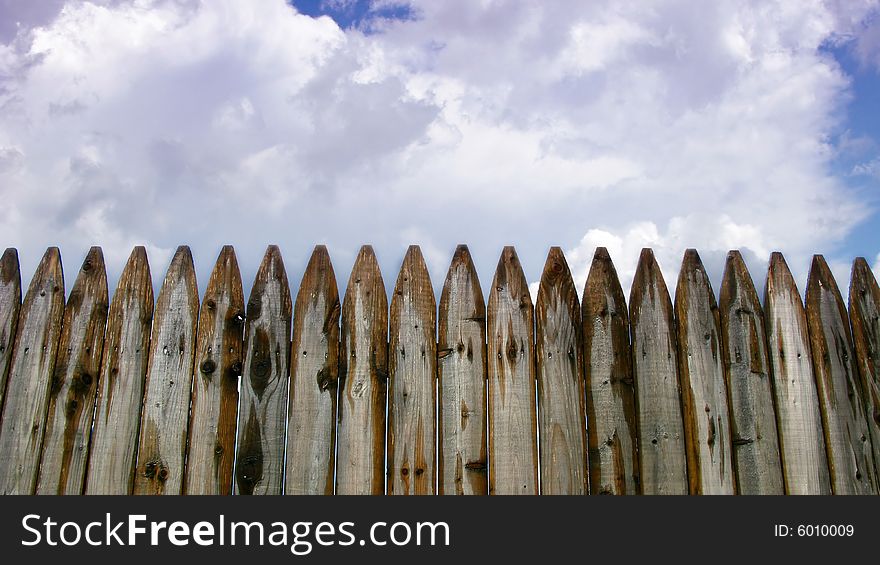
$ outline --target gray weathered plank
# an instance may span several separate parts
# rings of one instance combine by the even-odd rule
[[[538,421],[540,444],[540,492],[546,495],[583,495],[589,493],[587,467],[585,411],[580,304],[569,267],[560,247],[552,247],[547,257],[538,292],[535,309],[536,333],[536,361]]]
[[[101,247],[92,247],[86,256],[65,306],[59,348],[52,382],[39,477],[36,494],[81,494],[83,489],[101,360],[103,341],[109,303],[106,273]]]
[[[700,258],[695,249],[687,249],[684,256],[676,289],[674,306],[676,315],[679,351],[679,368],[690,494],[735,494],[735,478],[733,474],[729,408],[723,370],[718,311],[714,294]]]
[[[765,322],[774,394],[783,473],[787,494],[832,494],[821,418],[812,364],[806,316],[798,289],[782,254],[775,251],[771,256],[765,290]]]
[[[0,407],[2,407],[7,380],[11,363],[21,303],[21,277],[17,250],[13,248],[7,248],[0,259]]]
[[[651,249],[642,249],[631,291],[630,302],[630,318],[632,342],[633,368],[640,447],[639,454],[640,475],[643,494],[688,494],[688,484],[686,452],[678,374],[678,353],[672,303],[663,277]]]
[[[0,432],[0,494],[30,494],[34,492],[38,475],[40,454],[44,435],[49,393],[57,352],[63,317],[65,290],[60,253],[57,247],[49,247],[45,253],[34,274],[21,308],[3,408]]]
[[[133,494],[182,494],[189,408],[190,404],[199,303],[198,293],[191,252],[187,246],[179,246],[172,260],[157,299],[151,339],[136,469]]]
[[[419,246],[410,246],[404,258],[392,298],[389,327],[389,402],[388,419],[387,494],[392,495],[435,495],[436,466],[436,429],[435,425],[437,360],[435,328],[436,324],[436,304],[430,277]]]
[[[238,448],[235,471],[235,493],[248,495],[265,494],[281,494],[283,487],[286,411],[288,402],[292,306],[292,301],[286,272],[280,250],[276,245],[270,245],[267,249],[254,281],[247,305],[247,318],[245,332],[245,355],[240,394],[240,410],[238,432]]]
[[[536,387],[533,326],[534,310],[527,283],[514,247],[504,247],[496,270],[488,303],[488,406],[490,466],[489,481],[489,494],[538,494],[538,456],[536,430]]]
[[[629,317],[625,299],[616,270],[606,249],[600,246],[595,252],[584,290],[582,305],[582,320],[588,448],[590,494],[639,494],[639,478],[635,403],[632,360],[629,336]]]
[[[848,314],[835,280],[823,257],[814,255],[808,281],[805,306],[810,338],[812,357],[826,446],[831,483],[834,494],[877,494],[877,480],[861,385],[855,360]]]
[[[150,270],[145,248],[139,246],[134,248],[123,270],[110,306],[104,339],[101,368],[85,490],[86,494],[131,494],[136,461],[139,427],[148,357],[154,300]]]
[[[231,492],[235,445],[239,378],[242,372],[243,335],[245,315],[241,277],[234,248],[227,245],[222,248],[210,277],[202,302],[197,335],[184,492],[188,494],[225,495]]]
[[[339,373],[340,391],[338,411],[337,494],[383,494],[385,486],[384,468],[385,446],[385,411],[388,375],[387,344],[388,322],[388,302],[384,284],[373,249],[369,246],[362,246],[349,277],[342,310],[340,361]]]
[[[860,257],[856,259],[853,265],[849,298],[849,309],[856,355],[860,373],[860,378],[865,404],[866,417],[872,445],[875,468],[880,474],[880,288],[866,260]]]
[[[334,470],[335,436],[338,383],[339,323],[341,310],[334,270],[326,246],[320,245],[315,247],[303,277],[294,306],[293,339],[291,350],[291,394],[288,421],[288,434],[285,494],[333,494],[334,486],[333,476]]]
[[[738,494],[749,495],[769,494],[774,495],[784,494],[784,487],[772,387],[770,377],[771,370],[764,327],[763,311],[751,277],[739,251],[730,251],[727,257],[719,301],[723,359],[730,405],[733,458]]]
[[[486,404],[486,310],[480,283],[467,246],[459,244],[453,257],[441,295],[438,318],[438,373],[440,449],[438,455],[439,494],[483,495],[488,494],[488,470]]]

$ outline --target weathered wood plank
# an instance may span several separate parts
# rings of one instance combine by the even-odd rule
[[[226,495],[231,492],[235,447],[239,378],[242,372],[243,336],[245,318],[244,299],[240,272],[233,246],[223,246],[212,272],[202,301],[197,335],[189,430],[187,463],[184,492],[188,494]]]
[[[339,375],[340,391],[338,411],[337,494],[383,494],[385,486],[384,468],[385,446],[385,411],[388,375],[387,344],[388,322],[388,303],[384,284],[373,249],[369,246],[363,246],[358,255],[348,282],[342,310],[341,342]]]
[[[640,476],[643,494],[688,494],[688,482],[685,441],[678,373],[678,353],[672,303],[663,277],[651,249],[642,249],[630,295],[630,318],[632,342],[633,371],[638,422]]]
[[[723,371],[718,310],[714,294],[700,258],[695,249],[688,249],[684,256],[677,285],[674,307],[676,315],[679,351],[679,368],[690,494],[735,494],[735,480],[732,467],[730,421],[727,393]]]
[[[320,245],[315,247],[303,277],[295,303],[293,325],[293,341],[291,349],[291,392],[288,427],[286,494],[333,494],[334,455],[338,383],[339,324],[341,310],[334,270],[326,246]]]
[[[805,308],[809,331],[814,371],[825,439],[831,483],[834,494],[877,494],[877,480],[861,385],[854,354],[847,311],[834,278],[822,255],[814,255],[808,281]]]
[[[38,475],[40,454],[44,436],[50,386],[54,369],[61,330],[65,296],[65,290],[60,253],[57,247],[49,247],[45,253],[31,281],[21,309],[4,402],[0,437],[0,494],[30,494],[34,492]]]
[[[853,265],[849,297],[849,308],[856,355],[860,373],[860,378],[865,404],[866,417],[872,445],[875,468],[880,474],[880,288],[866,260],[860,257],[856,259]]]
[[[739,251],[730,251],[727,257],[720,294],[720,316],[722,343],[722,354],[729,397],[731,420],[731,431],[734,467],[737,480],[737,493],[745,495],[771,494],[778,495],[784,494],[784,487],[772,387],[770,377],[771,370],[764,327],[764,315],[751,277]]]
[[[15,338],[21,304],[21,277],[17,250],[13,248],[7,248],[0,259],[0,407],[2,407],[7,380],[11,364]]]
[[[587,467],[585,411],[580,305],[569,267],[560,247],[552,247],[549,252],[540,283],[535,308],[536,330],[536,360],[538,421],[540,444],[540,492],[546,495],[583,495],[589,492]]]
[[[286,272],[280,250],[276,245],[269,245],[257,273],[247,305],[247,317],[245,333],[245,356],[240,395],[240,411],[238,431],[238,448],[235,472],[235,494],[282,494],[283,482],[286,416],[285,412],[288,402],[292,306],[292,301]]]
[[[526,280],[514,248],[510,246],[504,248],[496,270],[488,303],[488,405],[490,466],[489,483],[490,494],[538,494],[538,459],[536,429],[536,387],[533,326],[534,310]]]
[[[782,253],[774,252],[771,256],[765,290],[765,324],[773,385],[784,482],[787,494],[832,494],[821,418],[811,358],[806,316],[798,289]]]
[[[390,313],[389,338],[389,406],[387,471],[388,475],[387,494],[392,495],[435,495],[436,470],[435,465],[436,449],[435,436],[437,354],[435,330],[436,322],[436,304],[430,277],[419,246],[410,246],[403,261],[392,298]]]
[[[83,489],[101,360],[103,341],[109,303],[106,273],[101,247],[92,247],[84,260],[65,307],[58,353],[51,386],[49,404],[39,477],[36,494],[81,494]]]
[[[616,270],[606,249],[600,246],[595,252],[585,286],[582,304],[583,352],[585,372],[585,383],[590,494],[638,494],[640,487],[636,430],[636,418],[632,360],[629,336],[629,317],[625,299]]]
[[[477,273],[467,246],[459,244],[453,257],[441,295],[438,318],[438,389],[440,397],[439,421],[440,443],[438,462],[439,484],[439,494],[488,495],[488,470],[486,404],[487,355],[486,350],[486,309]]]
[[[182,494],[189,407],[190,403],[199,305],[199,299],[191,252],[187,246],[179,246],[172,260],[157,299],[151,338],[138,452],[133,494]]]
[[[151,275],[145,247],[139,246],[134,248],[123,270],[110,306],[104,340],[98,393],[85,490],[86,494],[131,494],[136,461],[139,428],[149,349],[154,303]]]

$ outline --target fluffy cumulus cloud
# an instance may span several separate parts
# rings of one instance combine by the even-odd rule
[[[283,0],[134,0],[47,2],[41,12],[0,0],[0,84],[0,240],[20,248],[24,272],[34,267],[44,246],[61,243],[70,272],[89,244],[102,244],[114,279],[133,244],[147,243],[157,279],[177,244],[191,244],[203,285],[221,243],[235,243],[246,280],[252,276],[266,243],[281,243],[292,282],[296,283],[314,243],[327,242],[343,282],[360,243],[373,242],[390,286],[407,243],[421,243],[438,287],[456,243],[468,242],[487,286],[502,245],[516,244],[530,280],[538,278],[548,245],[562,245],[581,284],[596,245],[607,245],[627,286],[641,246],[653,246],[672,286],[683,249],[697,246],[717,282],[727,249],[743,248],[760,280],[769,251],[782,248],[803,277],[812,251],[833,249],[870,211],[831,169],[850,80],[822,46],[872,29],[875,3],[809,0],[524,2],[411,0],[403,20],[378,16],[342,30],[332,18],[305,16]]]

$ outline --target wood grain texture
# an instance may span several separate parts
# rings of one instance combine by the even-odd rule
[[[190,403],[199,306],[199,299],[191,252],[187,246],[180,246],[172,259],[157,300],[152,330],[139,441],[137,464],[133,494],[182,494],[189,407]]]
[[[292,306],[292,301],[286,272],[280,250],[276,245],[269,245],[257,273],[247,305],[244,370],[242,376],[237,455],[235,473],[235,493],[248,495],[267,494],[281,494],[283,487],[286,411],[288,402]]]
[[[629,335],[629,316],[625,299],[616,270],[606,249],[600,246],[595,252],[585,286],[582,304],[583,353],[588,443],[589,481],[591,494],[637,495],[640,490],[636,428],[636,418],[632,360]]]
[[[560,247],[552,247],[548,254],[539,287],[535,309],[536,331],[536,361],[538,422],[540,443],[540,493],[546,495],[583,495],[589,493],[587,465],[585,411],[580,304],[569,267]]]
[[[515,249],[509,246],[504,248],[496,270],[488,303],[488,405],[490,466],[489,493],[498,495],[519,494],[538,494],[538,456],[536,430],[536,384],[534,350],[534,309],[526,280]]]
[[[441,295],[438,318],[438,373],[440,450],[438,454],[439,494],[488,495],[488,469],[486,403],[487,354],[486,349],[486,308],[477,273],[467,246],[459,245],[454,254]]]
[[[134,248],[122,272],[110,306],[104,340],[98,393],[85,490],[86,494],[130,494],[132,490],[137,451],[140,420],[148,358],[154,302],[151,274],[145,248],[139,246]]]
[[[21,304],[21,277],[17,250],[13,248],[7,248],[0,259],[0,407],[2,407],[9,371],[11,364],[15,338]]]
[[[243,341],[245,314],[241,277],[235,252],[232,246],[223,246],[209,279],[201,307],[197,336],[190,417],[187,460],[184,493],[189,494],[226,495],[231,493],[235,448],[239,377],[242,373]]]
[[[50,389],[49,404],[39,477],[36,494],[81,494],[83,490],[101,361],[104,333],[108,311],[108,295],[106,271],[101,247],[92,247],[84,260],[65,307],[58,353]]]
[[[384,284],[372,246],[363,246],[358,254],[349,279],[344,299],[342,315],[339,377],[340,391],[338,411],[337,494],[383,494],[385,486],[384,466],[385,448],[385,411],[388,375],[388,303]]]
[[[811,354],[806,316],[799,291],[782,254],[775,251],[771,256],[765,290],[765,328],[770,359],[784,482],[787,494],[832,494],[821,417],[811,359]]]
[[[315,247],[303,277],[294,307],[293,330],[293,342],[291,350],[291,393],[288,423],[287,465],[285,494],[334,494],[334,466],[339,354],[339,326],[341,310],[334,270],[326,246],[320,245]]]
[[[21,308],[4,402],[0,432],[0,494],[32,494],[36,487],[48,405],[48,397],[54,369],[62,324],[65,296],[65,290],[60,253],[57,247],[49,247],[43,256],[31,281]]]
[[[639,456],[640,475],[643,494],[688,494],[688,479],[685,441],[678,373],[678,351],[672,303],[660,269],[650,249],[642,249],[630,295],[630,317],[637,420],[640,445]]]
[[[728,252],[720,294],[719,307],[722,342],[722,356],[728,393],[731,418],[731,432],[734,468],[737,481],[737,493],[745,495],[784,495],[784,489],[772,385],[770,376],[771,370],[764,327],[763,311],[751,277],[739,251]]]
[[[688,249],[684,256],[677,285],[674,308],[676,315],[679,351],[679,368],[690,494],[735,494],[735,479],[732,466],[730,421],[727,392],[724,379],[718,310],[713,290],[700,258],[695,249]]]
[[[823,256],[814,255],[808,280],[805,309],[809,330],[813,364],[822,419],[831,483],[834,494],[877,494],[877,480],[869,431],[864,406],[864,398],[854,354],[848,314],[835,280]]]
[[[860,257],[854,261],[849,292],[849,308],[856,356],[860,374],[860,380],[865,403],[866,420],[868,425],[873,451],[875,468],[880,474],[880,288],[866,260]]]
[[[389,399],[388,422],[387,491],[388,495],[435,495],[436,469],[436,429],[435,425],[437,360],[435,331],[436,323],[436,304],[430,277],[419,246],[410,246],[404,258],[391,301],[389,329]]]

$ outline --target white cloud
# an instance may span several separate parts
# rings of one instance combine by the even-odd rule
[[[671,288],[683,249],[697,246],[716,281],[727,248],[743,247],[758,271],[772,249],[784,249],[795,271],[805,274],[811,252],[837,244],[869,211],[830,169],[849,79],[819,45],[854,33],[874,4],[791,0],[740,2],[529,2],[413,1],[416,20],[382,22],[380,34],[340,29],[331,19],[302,16],[281,0],[132,0],[112,2],[66,2],[60,11],[22,17],[33,24],[0,47],[0,178],[5,204],[0,211],[0,239],[21,249],[24,273],[34,268],[44,245],[62,243],[64,252],[78,258],[91,243],[103,244],[113,278],[133,243],[148,242],[157,280],[176,244],[192,244],[203,285],[220,244],[236,243],[247,286],[266,243],[280,242],[294,285],[314,242],[329,243],[339,278],[345,281],[359,243],[375,243],[389,285],[409,241],[421,242],[437,287],[457,242],[469,243],[484,285],[488,285],[502,245],[516,244],[529,279],[537,281],[548,245],[564,246],[580,285],[596,244],[608,246],[627,287],[641,246],[654,246]]]

